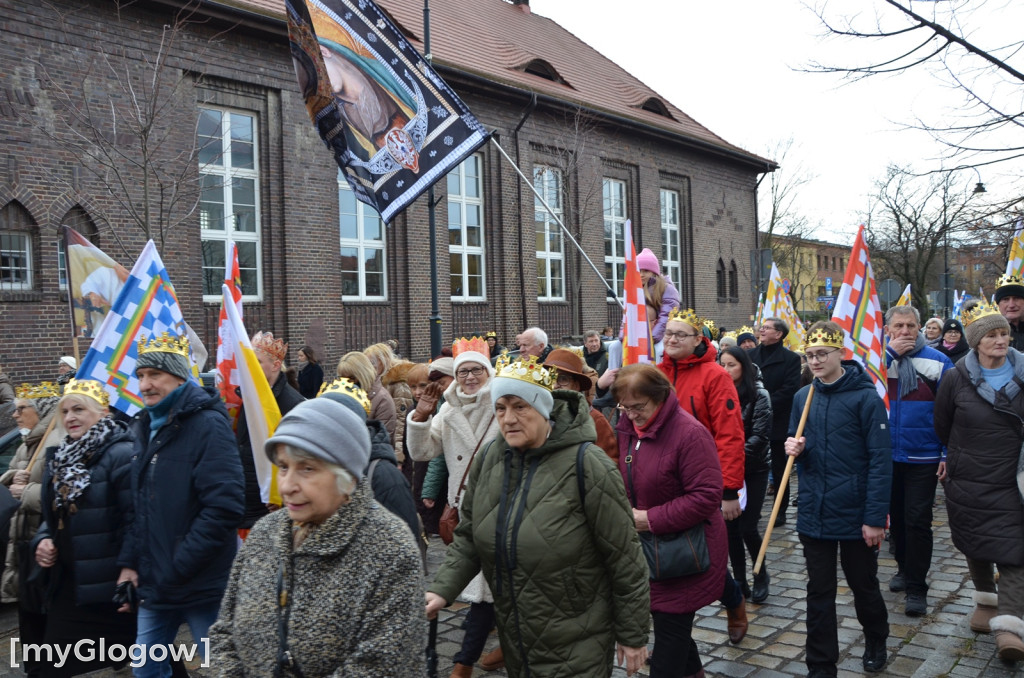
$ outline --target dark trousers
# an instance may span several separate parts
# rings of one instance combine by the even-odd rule
[[[698,673],[702,667],[697,646],[691,635],[694,617],[694,612],[679,614],[652,612],[654,635],[654,650],[651,656],[650,678],[681,678]]]
[[[493,603],[480,602],[471,604],[466,620],[464,637],[460,649],[452,659],[456,663],[471,666],[477,662],[482,654],[488,635],[495,625],[495,616]]]
[[[747,494],[746,507],[739,518],[726,522],[727,529],[730,561],[735,579],[742,584],[746,583],[746,554],[744,548],[750,554],[751,562],[755,563],[762,541],[758,528],[767,487],[768,469],[762,471],[748,472],[745,477]]]
[[[895,548],[895,559],[906,580],[908,592],[926,593],[928,589],[926,580],[931,561],[933,545],[932,521],[933,517],[933,505],[936,492],[938,463],[917,464],[913,463],[893,462],[890,514],[891,523],[890,529]]]
[[[785,452],[785,439],[770,441],[771,467],[772,479],[777,491],[780,486],[787,463],[788,457]],[[776,520],[785,520],[787,511],[790,503],[790,487],[788,481]]]
[[[836,609],[837,579],[836,573],[837,549],[845,577],[853,595],[856,615],[867,637],[884,640],[889,634],[886,606],[880,591],[877,575],[877,548],[867,546],[863,540],[820,540],[800,534],[800,539],[803,544],[807,570],[807,620],[806,663],[809,668],[822,668],[834,672],[839,656]]]
[[[47,619],[47,615],[27,610],[18,604],[18,615],[20,642],[22,646],[30,644],[36,645],[44,643]],[[44,663],[36,661],[25,661],[22,666],[28,676],[41,676]]]

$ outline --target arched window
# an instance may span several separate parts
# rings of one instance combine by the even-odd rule
[[[29,212],[18,201],[11,201],[0,212],[0,291],[24,291],[33,289],[34,280],[33,251],[36,226]]]
[[[738,301],[738,269],[735,260],[731,260],[728,273],[728,295],[731,301]]]
[[[717,293],[720,303],[727,300],[727,279],[724,261],[720,258],[717,263],[716,273]]]

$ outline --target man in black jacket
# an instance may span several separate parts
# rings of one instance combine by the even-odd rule
[[[172,645],[181,624],[187,622],[203,657],[207,652],[200,639],[208,637],[208,629],[216,619],[237,546],[236,530],[244,511],[244,482],[236,443],[225,406],[216,390],[193,384],[188,356],[188,338],[163,334],[140,346],[136,369],[144,409],[134,422],[135,446],[130,479],[136,512],[117,563],[123,568],[117,582],[132,581],[137,588],[139,601],[137,643],[146,649],[146,663],[134,669],[136,678],[146,678],[170,675],[167,654],[156,647]]]
[[[1009,323],[1011,334],[1011,347],[1019,351],[1024,351],[1024,281],[1018,275],[1008,274],[999,277],[996,282],[995,299],[1000,312]]]
[[[779,486],[787,461],[784,444],[788,434],[788,428],[793,399],[800,386],[801,363],[799,355],[783,346],[782,342],[788,334],[789,329],[785,322],[778,318],[766,318],[759,329],[760,344],[747,352],[751,359],[761,370],[763,383],[771,398],[773,422],[770,438],[772,475],[774,484]],[[789,503],[789,489],[787,485],[775,524],[779,526],[786,524],[786,513]]]
[[[299,392],[290,385],[282,368],[289,346],[280,339],[275,339],[272,332],[258,332],[252,338],[251,342],[256,356],[274,396],[282,417],[305,399]],[[257,520],[269,512],[268,503],[261,493],[245,410],[244,403],[236,428],[240,458],[245,477],[245,516],[239,528],[240,535],[244,538]],[[255,452],[265,460],[262,448]]]

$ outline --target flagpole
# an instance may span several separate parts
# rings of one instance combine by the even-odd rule
[[[518,174],[539,200],[553,220],[558,224],[565,235],[573,244],[584,259],[594,271],[607,289],[610,295],[620,307],[624,309],[624,304],[615,291],[567,228],[561,219],[552,209],[541,194],[513,160],[496,140],[492,134],[490,140]]]
[[[73,352],[76,364],[81,364],[81,359],[78,338],[77,326],[75,321],[74,310],[74,289],[72,282],[70,259],[69,249],[68,226],[61,225],[64,247],[65,273],[68,297],[70,322],[72,330],[72,340]]]
[[[427,193],[428,211],[429,250],[431,290],[431,313],[429,317],[430,359],[440,356],[442,343],[442,327],[439,306],[436,235],[436,217],[435,212],[436,202],[432,183]],[[430,42],[430,19],[429,0],[424,0],[423,16],[424,24],[424,57],[428,65],[432,63],[432,58]]]

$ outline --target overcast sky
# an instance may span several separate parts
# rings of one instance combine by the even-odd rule
[[[820,227],[817,238],[848,244],[869,209],[874,185],[890,163],[914,163],[919,170],[937,168],[941,149],[927,134],[901,128],[916,117],[947,116],[948,107],[959,102],[959,97],[923,69],[896,77],[885,76],[846,85],[839,75],[799,72],[815,61],[833,64],[873,53],[868,43],[845,43],[823,38],[824,29],[812,10],[799,0],[734,0],[727,2],[697,2],[676,0],[531,0],[532,12],[549,17],[616,62],[668,100],[729,142],[765,156],[780,142],[792,137],[794,145],[783,171],[800,168],[817,177],[801,191],[796,207]],[[970,0],[976,14],[968,28],[983,27],[987,34],[972,38],[989,48],[999,40],[1019,40],[1024,22],[1024,3],[1019,0]],[[1014,168],[982,169],[983,179],[993,196],[1021,177],[1020,164]],[[872,12],[872,0],[832,0],[828,7],[829,16],[842,16],[844,12]],[[922,14],[934,11],[938,4],[922,0],[912,6]],[[973,171],[965,180],[976,181]]]

